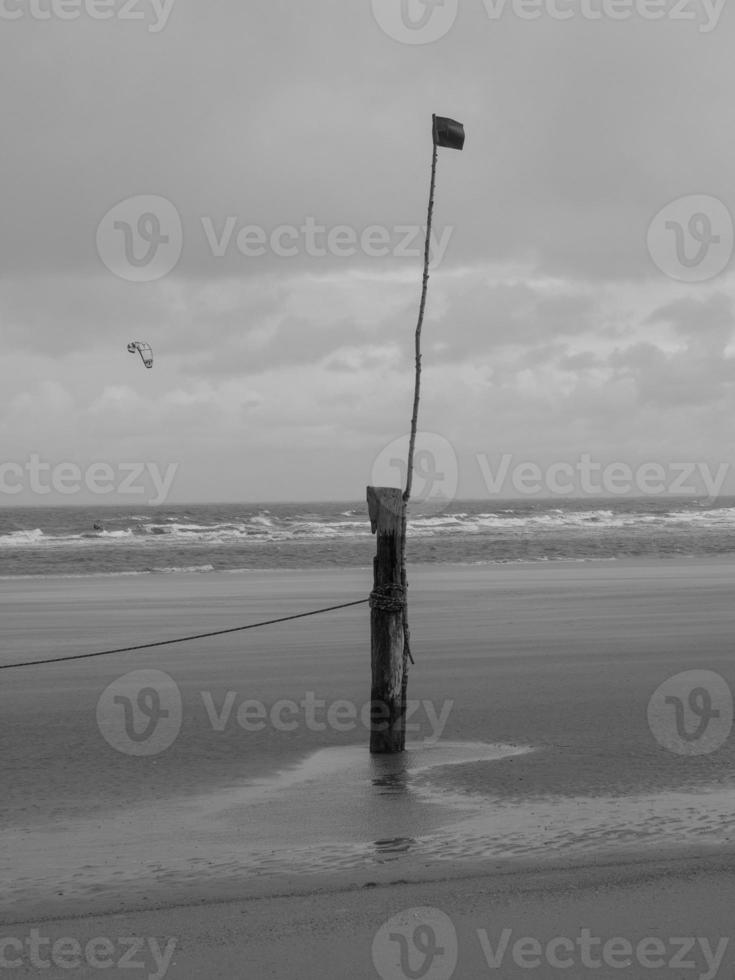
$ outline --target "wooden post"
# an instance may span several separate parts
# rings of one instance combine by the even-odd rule
[[[367,497],[372,530],[377,536],[377,554],[374,560],[374,587],[370,597],[372,681],[370,753],[397,753],[405,750],[405,717],[407,697],[408,662],[415,663],[410,648],[410,634],[407,611],[406,539],[407,535],[407,514],[411,491],[420,394],[421,368],[421,336],[428,289],[431,235],[437,168],[437,149],[439,145],[461,150],[464,144],[464,128],[454,120],[432,114],[432,162],[424,253],[423,277],[418,319],[415,335],[415,382],[407,464],[406,489],[367,487]]]
[[[405,594],[402,578],[403,534],[402,519],[404,503],[402,491],[397,488],[367,487],[367,499],[372,532],[377,534],[377,552],[374,561],[374,587],[370,597],[371,617],[371,662],[372,672],[370,753],[401,753],[405,748],[405,678],[404,630],[403,619]]]

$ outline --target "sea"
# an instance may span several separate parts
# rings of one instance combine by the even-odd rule
[[[0,578],[103,575],[209,574],[265,568],[370,567],[375,547],[365,502],[242,504],[198,504],[154,507],[128,506],[0,508]],[[614,560],[635,557],[671,558],[735,554],[735,497],[710,499],[648,497],[637,499],[455,501],[440,506],[420,502],[409,510],[407,555],[410,562],[466,564]]]

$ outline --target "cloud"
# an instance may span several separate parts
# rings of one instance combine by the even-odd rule
[[[702,299],[689,296],[678,299],[654,310],[648,318],[649,323],[665,323],[670,325],[677,336],[687,339],[692,346],[714,345],[722,351],[732,336],[735,323],[732,297],[719,292]]]
[[[731,18],[706,35],[689,21],[524,20],[511,14],[492,21],[483,4],[463,4],[451,32],[434,44],[406,46],[385,35],[366,5],[323,0],[304,6],[280,0],[258,5],[220,0],[197,6],[177,0],[165,29],[153,34],[145,21],[5,21],[2,71],[22,83],[2,89],[4,218],[0,230],[0,336],[3,352],[0,428],[5,455],[38,451],[115,459],[139,453],[182,461],[176,493],[220,497],[345,493],[383,446],[408,428],[413,382],[413,341],[421,283],[421,228],[426,221],[432,111],[462,119],[468,132],[464,152],[439,151],[433,230],[448,234],[446,255],[431,271],[423,340],[421,425],[446,435],[464,455],[499,448],[536,455],[576,451],[726,453],[733,408],[732,267],[712,282],[686,284],[665,277],[646,250],[648,224],[666,203],[687,194],[713,194],[733,210],[729,95],[735,75]],[[153,282],[128,282],[107,269],[96,249],[98,222],[116,203],[140,194],[162,195],[176,206],[184,231],[181,257],[167,277]],[[300,230],[309,220],[328,229],[413,226],[412,254],[315,254]],[[269,235],[282,224],[300,231],[295,255],[244,255],[236,234],[250,224]],[[132,338],[154,346],[155,367],[149,372],[124,349]],[[220,256],[205,228],[221,233],[230,220],[234,234]]]

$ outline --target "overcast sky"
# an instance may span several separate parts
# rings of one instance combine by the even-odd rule
[[[702,0],[462,0],[433,7],[414,0],[78,0],[0,0],[3,210],[0,225],[0,423],[2,504],[112,502],[125,496],[91,494],[85,480],[93,464],[177,466],[167,502],[362,499],[387,446],[409,430],[413,380],[412,350],[420,288],[434,112],[463,122],[467,136],[463,152],[440,148],[419,428],[456,454],[459,496],[486,497],[486,478],[504,456],[541,467],[587,459],[637,468],[648,463],[719,466],[735,459],[732,214],[735,210],[735,10]],[[79,492],[39,494],[32,460],[50,469],[75,461],[83,475]],[[132,339],[149,342],[156,358],[152,371],[125,348]],[[735,492],[735,472],[722,488]]]

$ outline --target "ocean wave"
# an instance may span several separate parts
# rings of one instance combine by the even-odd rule
[[[209,565],[187,566],[153,567],[149,568],[132,570],[102,571],[74,572],[50,572],[31,574],[0,575],[0,581],[30,580],[45,579],[66,579],[131,577],[165,574],[206,574],[216,572],[215,566]],[[228,569],[227,572],[241,572],[250,571],[254,569]]]
[[[278,521],[258,515],[240,523],[229,522],[206,524],[171,523],[166,525],[155,523],[145,525],[141,530],[148,536],[165,536],[173,541],[221,544],[246,540],[288,541],[298,538],[332,538],[352,534],[356,536],[370,535],[370,527],[368,521],[329,521],[293,519]]]
[[[290,512],[261,509],[251,513],[203,506],[194,513],[183,511],[159,515],[127,514],[100,518],[89,511],[86,526],[77,527],[65,516],[36,525],[38,514],[28,518],[28,526],[0,531],[0,549],[12,550],[14,554],[45,548],[57,549],[128,548],[144,551],[194,547],[198,549],[290,544],[299,548],[312,542],[330,547],[340,542],[359,544],[372,536],[367,514],[360,507],[318,511],[309,507],[295,508]],[[678,503],[666,509],[661,500],[586,506],[567,501],[567,506],[523,504],[495,509],[463,506],[461,510],[427,514],[408,514],[409,538],[483,541],[493,542],[559,541],[565,534],[565,550],[583,552],[572,542],[609,542],[616,531],[624,541],[659,535],[697,535],[710,541],[715,531],[735,530],[735,506],[699,506]],[[167,561],[155,562],[155,567],[175,568],[204,563]],[[91,529],[95,519],[106,525],[97,531]]]
[[[0,547],[19,547],[31,545],[41,541],[44,537],[44,532],[38,528],[33,529],[13,531],[5,535],[0,535]]]
[[[203,565],[181,566],[175,566],[153,567],[148,570],[151,574],[167,574],[190,573],[209,573],[215,571],[214,565],[209,564]]]
[[[78,579],[128,577],[132,577],[151,574],[150,570],[118,570],[116,571],[60,572],[22,573],[7,575],[0,575],[0,581],[32,580],[61,579]]]
[[[666,515],[669,520],[680,522],[691,522],[698,525],[706,524],[717,525],[735,526],[735,507],[724,507],[722,508],[694,511],[677,511],[671,512]]]
[[[268,527],[272,526],[273,522],[268,512],[261,512],[261,513],[252,518],[251,519],[251,523]]]
[[[85,545],[106,540],[111,541],[128,540],[134,536],[134,531],[130,529],[110,531],[105,530],[76,533],[47,534],[42,530],[37,528],[32,530],[23,530],[11,532],[0,536],[0,548],[36,547],[60,547],[78,545]]]

